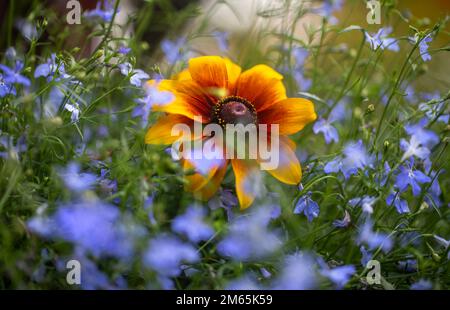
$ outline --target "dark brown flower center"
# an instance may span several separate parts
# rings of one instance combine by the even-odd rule
[[[247,100],[241,97],[235,96],[230,96],[222,99],[214,106],[213,113],[213,118],[216,122],[222,126],[224,126],[227,124],[241,124],[245,125],[250,124],[256,124],[257,119],[256,111],[251,103]]]

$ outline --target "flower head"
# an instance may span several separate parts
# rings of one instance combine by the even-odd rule
[[[4,74],[3,78],[4,82],[8,83],[9,84],[21,84],[25,86],[25,87],[29,87],[31,84],[30,80],[26,77],[21,74],[22,71],[24,67],[24,63],[20,60],[16,60],[15,67],[12,69],[5,65],[1,64],[0,65],[0,70],[2,70]]]
[[[373,50],[377,50],[378,48],[382,49],[386,49],[398,52],[400,49],[397,40],[393,38],[389,38],[388,35],[392,32],[392,28],[388,27],[386,28],[380,28],[378,32],[374,35],[370,35],[368,32],[364,32],[367,40]]]
[[[294,210],[294,214],[299,214],[304,213],[310,223],[314,218],[318,217],[320,211],[319,207],[317,203],[311,199],[311,194],[310,192],[299,198]]]
[[[420,171],[414,169],[414,160],[411,158],[407,164],[400,167],[400,173],[397,174],[395,186],[402,192],[406,191],[406,190],[409,185],[412,189],[413,195],[416,196],[420,194],[421,188],[419,184],[428,183],[431,181],[431,178]]]
[[[295,144],[286,136],[297,132],[316,118],[313,105],[309,100],[297,98],[287,98],[281,75],[266,65],[258,65],[241,73],[241,68],[227,59],[217,56],[206,56],[190,59],[188,69],[183,71],[173,80],[149,81],[150,85],[157,85],[158,90],[171,92],[174,97],[170,103],[163,104],[153,103],[153,110],[169,113],[160,118],[156,124],[150,128],[144,141],[149,144],[172,144],[178,137],[169,136],[171,128],[177,124],[185,124],[189,129],[195,124],[194,120],[201,115],[201,122],[205,125],[213,124],[226,129],[226,125],[267,125],[267,129],[274,125],[279,125],[279,165],[267,172],[286,184],[299,184],[301,177],[300,164],[295,154]],[[230,161],[236,179],[236,192],[241,208],[246,208],[257,198],[247,180],[252,177],[255,170],[259,170],[262,161],[248,157],[228,160],[223,155],[221,160],[213,159],[210,165],[203,155],[201,162],[202,167],[208,167],[197,172],[194,176],[186,176],[188,182],[186,189],[195,193],[197,197],[206,200],[212,197],[219,188]],[[198,168],[198,165],[189,159],[183,158],[182,163],[186,169]],[[228,147],[217,150],[221,155],[226,154]],[[215,141],[206,136],[203,142]],[[203,150],[197,150],[203,154]]]
[[[67,187],[71,190],[75,192],[80,192],[88,190],[92,188],[96,182],[97,178],[94,174],[88,173],[84,173],[80,172],[80,168],[79,164],[73,162],[68,164],[66,168],[59,171],[59,175]]]
[[[204,222],[203,218],[205,214],[205,210],[200,207],[190,206],[183,215],[176,217],[172,223],[172,231],[183,234],[187,236],[189,240],[196,243],[201,241],[205,241],[209,239],[214,233],[214,231],[210,225]]]

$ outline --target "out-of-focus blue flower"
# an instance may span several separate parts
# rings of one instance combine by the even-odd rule
[[[218,251],[221,255],[230,257],[235,260],[240,261],[246,261],[254,259],[258,259],[269,255],[273,253],[281,247],[282,243],[277,234],[269,230],[267,226],[273,217],[273,206],[262,206],[252,212],[237,218],[230,224],[228,234],[217,246]]]
[[[119,54],[126,55],[131,51],[131,48],[121,45],[118,49],[117,51]]]
[[[414,170],[414,161],[412,157],[408,163],[400,167],[400,173],[397,175],[395,185],[399,189],[400,193],[406,191],[407,187],[411,186],[414,197],[415,196],[419,195],[421,191],[421,188],[419,184],[428,183],[432,180],[422,172],[418,170]]]
[[[364,32],[367,40],[373,50],[377,50],[378,48],[391,50],[392,51],[398,52],[400,49],[397,40],[393,38],[389,38],[388,35],[392,32],[392,28],[391,27],[387,27],[385,28],[380,28],[378,32],[372,36],[367,32]]]
[[[369,250],[373,250],[379,247],[386,253],[390,251],[393,245],[393,241],[391,239],[387,234],[372,231],[372,221],[368,218],[361,228],[358,238],[358,244],[365,243],[369,246]]]
[[[292,48],[292,56],[294,60],[294,67],[300,69],[302,69],[308,56],[309,56],[309,52],[308,50],[304,48],[299,46],[296,46]]]
[[[295,69],[293,75],[296,82],[300,90],[301,89],[303,91],[307,91],[311,88],[312,84],[312,80],[309,79],[305,77],[303,73],[303,69]]]
[[[172,223],[172,230],[175,232],[186,235],[189,240],[195,243],[208,240],[214,233],[214,231],[210,225],[204,222],[204,217],[206,213],[204,209],[198,206],[190,206],[183,215],[180,215],[175,218]]]
[[[84,13],[84,17],[91,20],[95,20],[99,19],[104,21],[105,22],[111,22],[114,12],[114,5],[108,0],[104,0],[103,3],[103,10],[102,7],[102,1],[98,1],[95,9],[87,11]]]
[[[62,62],[57,63],[56,54],[51,54],[51,57],[46,60],[46,63],[41,64],[36,67],[34,74],[34,78],[43,77],[47,77],[47,81],[51,82],[54,78],[57,82],[61,79],[68,79],[73,77],[66,73],[64,63]]]
[[[4,74],[3,80],[8,84],[21,84],[27,87],[29,87],[31,84],[30,80],[26,77],[20,74],[22,72],[24,65],[24,64],[21,60],[16,60],[14,70],[3,64],[0,64],[0,70],[2,70]]]
[[[227,214],[228,221],[231,221],[234,217],[234,215],[232,211],[232,208],[237,206],[238,204],[238,200],[231,190],[227,189],[223,189],[221,188],[218,192],[218,194],[208,201],[208,206],[212,209],[214,210],[218,208],[223,208],[226,210]]]
[[[364,212],[370,214],[374,213],[373,212],[373,206],[377,200],[377,199],[378,198],[366,195],[362,197],[360,197],[354,198],[348,201],[350,202],[347,203],[353,207],[360,205],[363,211]]]
[[[411,156],[415,156],[421,159],[425,159],[429,157],[430,153],[430,150],[426,147],[422,145],[422,144],[414,134],[412,137],[411,135],[410,141],[403,139],[400,140],[400,147],[404,152],[404,153],[401,160],[402,161],[411,157]]]
[[[400,261],[398,262],[397,266],[400,271],[408,272],[409,273],[416,272],[418,267],[417,260],[413,259],[406,259],[408,260]]]
[[[175,237],[166,235],[156,237],[150,241],[149,246],[143,257],[143,261],[146,266],[153,269],[159,274],[163,276],[174,277],[180,275],[182,270],[180,267],[182,262],[190,263],[194,263],[198,262],[200,258],[198,253],[192,245],[185,243]]]
[[[433,103],[420,103],[419,106],[419,110],[423,111],[426,115],[429,120],[434,121],[437,117],[437,120],[446,124],[448,123],[450,118],[450,114],[449,113],[445,113],[444,108],[445,110],[445,106],[444,102],[437,102]],[[428,100],[437,100],[441,97],[438,93]]]
[[[410,85],[408,85],[405,90],[405,99],[410,103],[414,103],[416,99],[415,92],[414,88]]]
[[[64,109],[71,113],[71,121],[74,123],[78,121],[79,119],[80,110],[79,107],[78,103],[74,103],[70,104],[71,103],[66,103],[64,107]]]
[[[433,235],[433,236],[438,243],[446,249],[449,248],[450,244],[450,240],[447,240],[437,235]]]
[[[322,118],[319,119],[319,120],[314,123],[313,130],[314,133],[317,134],[320,132],[322,132],[324,136],[326,144],[328,144],[332,141],[337,142],[339,141],[339,137],[338,132],[335,127],[332,126],[330,121]]]
[[[320,273],[324,276],[326,277],[334,283],[338,289],[339,289],[343,288],[350,279],[352,276],[356,271],[356,270],[355,266],[351,265],[347,265],[343,266],[339,266],[334,268],[326,268],[321,270]]]
[[[137,101],[139,105],[132,110],[132,117],[136,117],[140,116],[142,119],[141,123],[142,127],[147,126],[149,116],[153,105],[164,105],[172,102],[175,97],[171,92],[158,90],[156,86],[153,85],[146,88],[146,96],[143,98]]]
[[[266,279],[271,277],[272,275],[272,273],[267,270],[267,269],[263,267],[259,269],[261,270],[260,271],[263,277],[266,278]]]
[[[345,211],[345,214],[343,218],[342,219],[338,219],[334,221],[333,222],[333,226],[337,227],[338,228],[345,228],[349,226],[351,222],[351,218],[349,213],[346,209]]]
[[[168,62],[168,63],[172,65],[178,61],[183,59],[184,48],[186,44],[186,40],[183,36],[175,41],[171,41],[167,39],[163,40],[161,44],[161,48]]]
[[[48,238],[56,238],[65,240],[75,244],[82,253],[89,252],[97,257],[104,256],[112,256],[120,258],[129,258],[133,251],[133,240],[120,216],[120,212],[116,207],[100,201],[92,200],[85,200],[75,203],[60,206],[54,214],[47,218],[39,215],[28,222],[28,227],[33,231]]]
[[[274,281],[273,285],[273,289],[280,290],[305,290],[314,289],[317,283],[316,276],[315,267],[315,263],[312,257],[307,254],[303,253],[296,253],[285,257],[283,266],[280,274],[278,278]]]
[[[154,214],[154,209],[153,207],[155,195],[153,192],[151,195],[150,195],[145,199],[143,208],[148,212],[148,216],[149,220],[152,225],[156,225],[157,223]]]
[[[329,19],[330,24],[335,24],[338,22],[337,18],[332,15],[335,11],[338,11],[342,9],[343,4],[343,0],[324,0],[322,5],[321,7],[314,10],[313,11],[318,14],[324,17]]]
[[[386,203],[389,205],[394,205],[396,209],[399,214],[409,213],[410,211],[408,204],[406,200],[400,198],[400,194],[398,193],[390,193],[386,199]]]
[[[227,290],[261,290],[262,288],[257,282],[257,281],[254,276],[249,275],[245,275],[245,276],[239,278],[231,281],[227,284],[226,289]]]
[[[29,41],[32,41],[38,39],[39,35],[36,26],[25,19],[20,19],[16,21],[15,25],[18,30],[19,30],[23,37]]]
[[[304,195],[300,197],[295,206],[293,213],[295,214],[299,214],[304,213],[310,223],[314,218],[318,217],[320,211],[319,206],[316,202],[312,200],[311,196],[311,192],[309,192]]]
[[[429,46],[427,45],[431,42],[432,42],[431,34],[429,34],[421,40],[419,44],[419,47],[420,55],[424,62],[425,61],[429,61],[431,60],[431,56],[428,51]],[[417,36],[411,39],[415,43],[417,43],[419,39],[419,37]]]
[[[213,34],[218,44],[219,49],[223,52],[224,52],[228,51],[229,47],[229,35],[227,32],[221,31],[214,31]]]
[[[14,85],[11,84],[6,82],[4,79],[3,75],[0,72],[0,98],[2,98],[10,94],[14,96],[17,94]]]
[[[142,80],[147,80],[151,77],[141,69],[133,69],[131,64],[127,62],[118,65],[120,71],[123,75],[127,76],[131,74],[130,79],[130,84],[131,84],[137,87],[141,87],[142,85]]]
[[[371,166],[374,160],[373,156],[369,155],[366,150],[362,140],[357,141],[359,142],[351,142],[346,145],[343,152],[343,156],[339,156],[325,165],[324,170],[327,173],[337,172],[341,171],[346,179],[353,175],[357,173],[359,169],[363,169],[364,167]]]
[[[361,264],[365,269],[368,263],[372,258],[372,253],[367,250],[364,246],[360,246],[360,251],[362,255],[361,260]]]
[[[97,181],[104,193],[105,192],[109,194],[109,195],[113,194],[117,192],[117,181],[115,180],[110,180],[109,177],[110,171],[107,169],[102,168],[100,172],[100,176],[97,179]]]
[[[433,286],[430,280],[421,279],[417,282],[412,284],[410,288],[412,290],[431,290]]]
[[[93,174],[89,173],[81,173],[79,164],[75,162],[70,162],[66,168],[59,171],[59,175],[69,189],[75,192],[82,192],[91,189],[97,181],[97,177]]]

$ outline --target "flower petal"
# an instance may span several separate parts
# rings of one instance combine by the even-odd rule
[[[194,133],[193,129],[194,121],[182,115],[176,114],[171,114],[160,117],[154,125],[150,127],[146,134],[145,139],[145,144],[171,144],[181,137],[179,136],[171,136],[173,126],[180,124],[185,124],[191,128],[191,133]]]
[[[268,170],[266,171],[282,182],[295,185],[300,183],[302,175],[301,167],[295,153],[295,143],[286,136],[281,136],[279,140],[279,160],[278,167],[272,170]]]
[[[200,57],[193,58],[189,60],[189,71],[191,75],[193,80],[195,81],[201,86],[205,88],[226,88],[228,85],[228,80],[227,67],[225,62],[223,58],[218,56],[204,56]]]
[[[306,99],[300,98],[289,98],[278,102],[262,112],[263,113],[258,113],[258,119],[260,124],[268,124],[268,129],[270,124],[279,124],[279,135],[288,135],[293,134],[303,129],[305,125],[315,120],[317,116],[314,110],[314,107],[312,102]]]
[[[205,201],[209,200],[217,191],[224,177],[227,170],[228,162],[227,163],[217,169],[214,174],[213,177],[208,180],[206,184],[194,192],[194,196],[198,199]]]
[[[163,80],[158,82],[154,80],[148,82],[148,85],[154,85],[156,82],[158,90],[163,91],[169,91],[174,95],[174,99],[169,103],[162,104],[154,103],[153,110],[174,114],[180,114],[192,119],[196,116],[201,116],[204,123],[210,121],[211,113],[211,108],[216,100],[205,92],[197,83],[192,80]]]
[[[258,112],[259,112],[282,100],[286,99],[286,91],[282,82],[283,76],[271,68],[265,65],[257,65],[245,71],[240,75],[235,88],[234,94],[250,101],[255,107]]]
[[[236,183],[236,191],[240,206],[241,209],[245,209],[249,207],[252,203],[256,197],[256,193],[249,191],[246,183],[251,179],[252,174],[260,173],[259,168],[255,161],[248,160],[232,159],[231,161],[233,170],[235,175]]]

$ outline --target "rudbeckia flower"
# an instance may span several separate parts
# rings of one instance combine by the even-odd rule
[[[173,126],[181,123],[193,128],[195,119],[201,116],[202,125],[217,124],[224,128],[228,124],[258,125],[266,124],[269,129],[273,123],[279,125],[279,164],[275,169],[267,170],[272,176],[285,183],[294,185],[299,184],[302,174],[300,164],[295,154],[296,144],[287,137],[303,129],[305,125],[315,120],[316,116],[312,102],[301,98],[287,98],[285,88],[282,82],[283,76],[266,65],[257,65],[245,71],[228,59],[217,56],[205,56],[190,59],[188,68],[171,80],[148,81],[149,86],[157,85],[158,90],[171,92],[175,97],[169,103],[153,105],[153,111],[166,112],[148,131],[145,138],[146,144],[173,144],[179,137],[170,135]],[[201,199],[208,200],[216,193],[226,172],[227,167],[230,162],[235,175],[237,196],[242,209],[249,207],[257,195],[251,191],[254,174],[260,171],[261,159],[224,159],[199,162],[195,160],[181,160],[185,169],[199,168],[195,174],[186,176],[188,182],[185,189],[192,192]],[[193,135],[192,139],[198,139]]]

